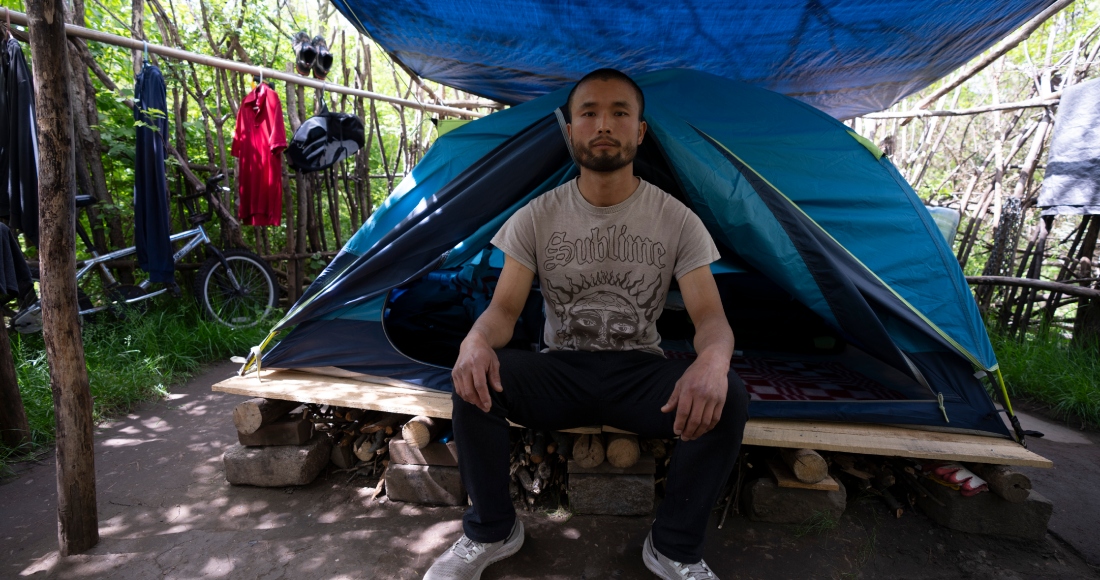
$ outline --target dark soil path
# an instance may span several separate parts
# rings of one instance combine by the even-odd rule
[[[87,554],[63,559],[57,555],[53,457],[20,466],[20,476],[0,487],[0,578],[259,578],[268,579],[419,578],[437,553],[454,541],[460,530],[459,508],[428,508],[393,502],[367,504],[368,482],[331,473],[300,489],[269,489],[229,486],[224,479],[220,453],[236,440],[230,410],[241,398],[210,392],[210,384],[230,376],[236,366],[223,363],[175,389],[167,400],[140,406],[134,413],[97,430],[96,445],[101,543]],[[917,512],[889,520],[876,501],[853,501],[835,528],[819,531],[756,523],[732,516],[723,530],[710,529],[706,558],[721,578],[1022,578],[1100,578],[1085,558],[1098,566],[1100,514],[1100,439],[1089,433],[1085,443],[1034,442],[1032,448],[1057,462],[1055,470],[1031,473],[1037,488],[1056,503],[1050,534],[1039,543],[963,534],[938,527]],[[483,578],[600,579],[651,578],[639,556],[650,519],[578,516],[559,524],[538,513],[523,513],[528,542],[518,555],[490,568]]]

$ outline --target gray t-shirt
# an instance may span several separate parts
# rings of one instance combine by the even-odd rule
[[[628,199],[611,207],[596,207],[582,197],[575,179],[540,196],[516,212],[493,238],[491,243],[539,276],[546,307],[544,340],[549,350],[643,350],[664,356],[655,324],[663,309],[671,280],[719,259],[719,252],[701,220],[682,203],[644,179]]]

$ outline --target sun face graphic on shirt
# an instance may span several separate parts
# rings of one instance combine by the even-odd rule
[[[611,292],[605,291],[597,291],[579,298],[569,312],[569,326],[580,350],[622,350],[626,340],[636,338],[640,325],[637,310],[623,298]]]
[[[633,343],[644,340],[654,314],[661,301],[661,276],[657,275],[655,280],[647,280],[644,275],[635,277],[630,272],[622,273],[599,271],[591,274],[565,278],[566,283],[558,285],[547,280],[544,287],[554,313],[561,323],[557,333],[558,344],[564,349],[592,351],[625,350]]]

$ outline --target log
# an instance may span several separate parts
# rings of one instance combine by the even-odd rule
[[[551,436],[554,442],[555,451],[559,456],[565,460],[571,459],[572,441],[568,434],[556,431],[551,432]]]
[[[990,490],[1007,501],[1014,503],[1022,503],[1028,499],[1032,485],[1031,481],[1026,475],[1012,471],[1007,466],[1001,465],[979,464],[970,464],[970,469],[989,484]]]
[[[534,435],[530,448],[529,457],[532,464],[541,464],[550,452],[548,439],[550,439],[545,431],[536,431]]]
[[[828,477],[828,465],[822,456],[812,449],[780,449],[780,456],[798,480],[804,483],[817,483]]]
[[[337,444],[333,445],[330,457],[332,462],[341,469],[348,469],[353,467],[356,463],[357,458],[353,450],[354,437],[350,435],[344,435]]]
[[[966,279],[969,284],[980,285],[995,285],[1024,287],[1057,292],[1078,297],[1095,299],[1100,298],[1100,290],[1056,282],[1026,278],[1021,278],[1002,276],[967,276]]]
[[[633,466],[638,460],[640,456],[640,447],[636,436],[623,434],[609,434],[606,450],[606,458],[611,465],[618,468],[627,468]]]
[[[264,426],[250,434],[238,433],[239,444],[246,446],[297,445],[302,445],[309,441],[313,434],[313,424],[302,414],[290,414],[268,425]]]
[[[402,436],[405,441],[419,449],[421,449],[444,434],[446,430],[450,428],[450,420],[435,418],[424,416],[416,416],[402,426]]]
[[[393,414],[389,414],[376,421],[367,424],[360,428],[360,432],[370,434],[380,431],[384,431],[386,435],[392,435],[396,427],[408,421],[410,417],[406,415]]]
[[[581,466],[587,468],[593,468],[598,466],[604,462],[605,456],[605,449],[601,434],[586,435],[577,436],[573,445],[572,453],[574,461]]]
[[[237,405],[233,412],[233,421],[239,433],[247,435],[254,433],[265,425],[271,424],[299,406],[298,402],[275,399],[254,398]]]

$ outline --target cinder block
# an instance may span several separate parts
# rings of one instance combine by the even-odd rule
[[[814,516],[838,519],[846,508],[846,492],[843,484],[838,481],[840,489],[836,491],[829,491],[779,487],[772,478],[762,478],[747,483],[744,492],[746,513],[750,520],[778,523],[802,523]]]
[[[457,467],[457,448],[453,440],[447,443],[432,442],[420,450],[401,438],[395,437],[389,441],[389,454],[391,462],[399,464]]]
[[[238,444],[228,448],[223,456],[227,482],[232,484],[271,487],[279,487],[297,485],[305,485],[313,481],[329,459],[331,442],[328,436],[318,433],[305,445],[293,446],[246,447]]]
[[[958,491],[928,480],[921,480],[922,487],[944,505],[940,505],[928,498],[918,498],[918,506],[932,520],[948,528],[964,532],[1008,536],[1037,540],[1044,538],[1053,507],[1052,502],[1033,489],[1027,500],[1021,503],[1011,503],[991,492],[983,492],[971,497],[964,497]]]
[[[652,512],[655,498],[653,474],[604,474],[570,473],[568,477],[569,485],[569,500],[572,511],[581,514],[624,515],[647,515]]]
[[[391,500],[434,505],[467,505],[467,495],[457,467],[410,465],[391,463],[386,471],[386,494]]]
[[[289,415],[273,423],[262,427],[254,433],[246,434],[238,432],[239,444],[247,446],[294,445],[302,445],[309,441],[313,433],[313,424],[301,413]]]

